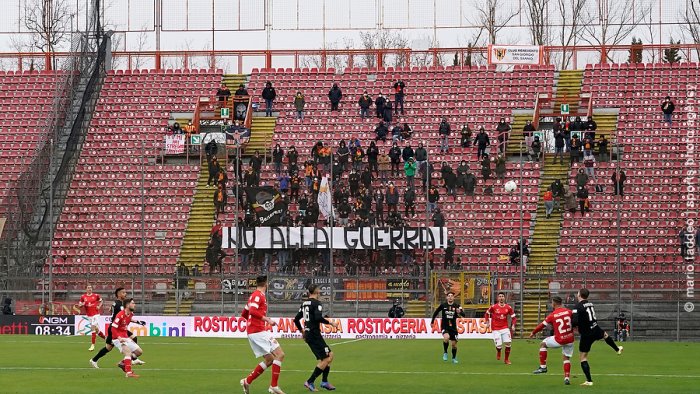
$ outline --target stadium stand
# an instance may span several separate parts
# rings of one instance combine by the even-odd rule
[[[597,184],[604,186],[602,192],[596,192],[593,181],[589,181],[588,189],[591,195],[592,211],[582,219],[580,213],[565,213],[558,259],[558,272],[565,274],[591,272],[608,275],[616,272],[617,226],[617,201],[620,201],[620,256],[622,269],[625,274],[674,273],[681,262],[678,232],[683,224],[685,205],[682,193],[682,161],[676,158],[685,157],[688,112],[685,105],[691,89],[700,81],[700,75],[696,63],[631,65],[630,64],[587,66],[584,75],[584,91],[595,93],[595,106],[599,108],[619,108],[619,121],[615,141],[623,150],[620,168],[627,173],[623,199],[613,195],[614,187],[611,178],[617,163],[596,163]],[[661,101],[669,94],[676,103],[673,126],[669,127],[662,122]],[[646,284],[647,288],[678,288],[677,280],[659,278]],[[617,287],[612,278],[589,283],[589,287]],[[571,177],[583,166],[579,162],[571,167]],[[582,255],[588,256],[587,263],[578,264]],[[574,281],[566,286],[576,287],[578,283]],[[623,286],[630,287],[631,283],[626,282]]]
[[[201,96],[212,97],[220,83],[223,73],[219,70],[145,70],[119,71],[107,75],[65,205],[58,223],[53,243],[56,258],[56,269],[58,273],[95,274],[133,273],[139,269],[141,252],[141,194],[143,189],[145,208],[145,259],[147,274],[172,274],[175,270],[200,168],[196,165],[157,165],[154,159],[160,152],[171,112],[193,112],[196,100]],[[141,183],[142,169],[145,182]]]
[[[45,129],[38,128],[51,112],[60,73],[31,71],[19,72],[0,70],[0,186],[0,202],[4,199],[7,193],[7,189],[17,180],[19,175],[34,158],[40,142],[46,140]],[[4,209],[4,204],[0,204],[0,209]]]
[[[519,234],[518,193],[507,194],[502,187],[506,180],[519,178],[520,172],[519,163],[508,163],[505,180],[488,180],[494,191],[493,197],[483,195],[484,183],[474,148],[459,148],[459,129],[467,122],[474,131],[482,124],[492,140],[492,152],[496,151],[495,127],[500,118],[513,119],[513,110],[534,110],[536,93],[552,93],[555,70],[550,66],[517,68],[512,72],[500,72],[484,67],[465,70],[439,67],[433,68],[394,69],[390,67],[379,71],[356,68],[346,70],[344,74],[336,74],[335,70],[299,69],[275,69],[253,70],[248,88],[253,97],[259,97],[266,82],[271,81],[277,89],[276,110],[280,112],[272,145],[279,143],[285,150],[294,145],[299,153],[299,164],[311,158],[311,148],[319,140],[335,149],[340,141],[358,137],[365,149],[375,137],[374,129],[379,121],[373,117],[361,122],[357,100],[365,90],[374,98],[381,91],[393,101],[391,86],[399,77],[406,82],[406,113],[394,120],[409,123],[415,132],[409,141],[415,149],[420,141],[427,147],[429,160],[436,166],[433,184],[440,184],[438,172],[444,160],[455,169],[461,160],[467,160],[479,183],[473,199],[459,192],[456,201],[446,195],[442,186],[440,206],[446,217],[450,235],[457,241],[456,256],[466,268],[473,270],[492,270],[504,273],[517,271],[517,266],[511,266],[503,258]],[[523,198],[525,205],[523,232],[526,238],[530,235],[531,216],[536,210],[540,167],[538,163],[524,163],[523,168]],[[438,125],[444,115],[453,128],[449,154],[439,153]],[[296,122],[292,98],[298,89],[304,93],[307,101],[305,122]],[[327,93],[333,83],[338,83],[344,92],[339,111],[331,113]],[[427,220],[424,194],[417,190],[417,216],[409,220],[409,225],[424,225]],[[272,165],[263,166],[262,183],[277,185]],[[402,191],[405,186],[405,176],[390,178]],[[387,153],[392,143],[378,142],[380,153]],[[226,213],[224,224],[233,225],[235,218],[234,213]],[[434,260],[439,266],[443,258],[438,255]],[[517,130],[523,126],[514,124],[512,129]],[[291,209],[294,213],[297,208],[293,203]],[[234,170],[231,165],[228,170],[231,175]],[[373,186],[379,186],[379,181],[375,180]]]

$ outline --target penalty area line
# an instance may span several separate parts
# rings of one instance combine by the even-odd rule
[[[444,375],[505,376],[529,376],[534,374],[526,372],[482,372],[460,371],[377,371],[349,370],[333,370],[333,373],[354,374],[373,374],[396,375],[416,374],[429,375]],[[142,371],[183,372],[191,372],[195,371],[212,372],[249,372],[251,369],[235,368],[151,368],[143,367]],[[634,374],[612,373],[600,373],[595,376],[622,377],[655,378],[700,378],[700,375],[659,374]],[[26,367],[0,366],[3,370],[18,371],[39,371],[50,370],[57,371],[94,370],[94,368],[86,367]],[[285,371],[292,372],[308,372],[308,370],[292,369],[285,369]]]

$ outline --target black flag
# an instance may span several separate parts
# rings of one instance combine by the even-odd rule
[[[286,207],[279,191],[272,187],[249,187],[245,189],[250,208],[255,212],[260,226],[277,226],[281,224],[281,219],[286,209]]]

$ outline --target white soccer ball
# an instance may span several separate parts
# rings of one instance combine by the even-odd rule
[[[511,180],[511,181],[506,182],[504,186],[506,192],[510,193],[514,192],[517,188],[517,186],[516,182],[515,182]]]

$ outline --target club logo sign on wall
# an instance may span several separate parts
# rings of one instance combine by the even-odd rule
[[[253,209],[261,226],[272,226],[279,225],[281,221],[281,218],[286,208],[279,191],[271,187],[254,187],[250,188],[246,188],[247,197],[250,202],[251,209]]]

